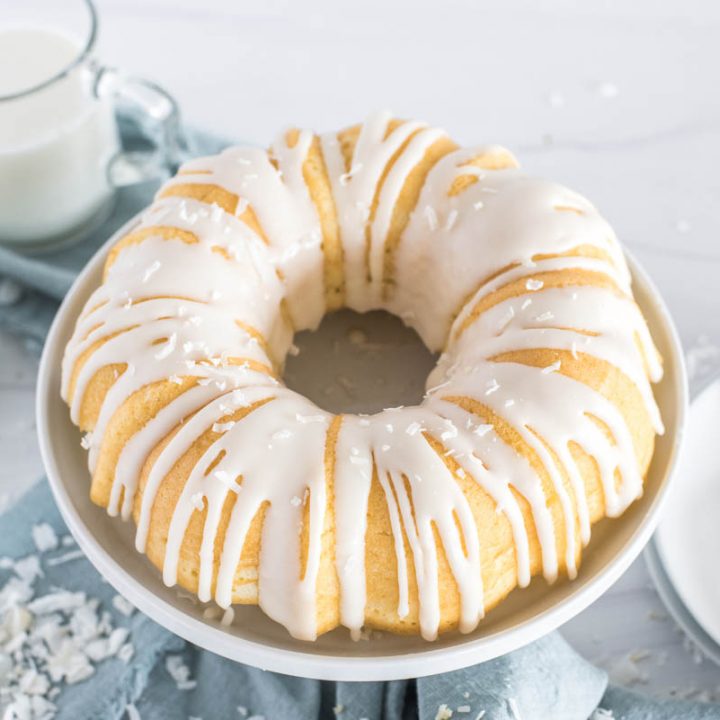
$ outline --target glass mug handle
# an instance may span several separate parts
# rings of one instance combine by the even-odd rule
[[[191,156],[188,140],[181,128],[179,106],[170,94],[158,85],[148,80],[123,75],[113,67],[94,67],[93,93],[99,99],[110,98],[115,106],[123,109],[123,115],[129,119],[136,128],[137,144],[141,145],[142,149],[122,149],[112,157],[108,166],[108,178],[111,185],[116,188],[154,179],[162,179],[174,174],[182,163]]]

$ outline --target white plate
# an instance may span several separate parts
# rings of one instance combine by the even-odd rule
[[[661,599],[669,613],[692,642],[706,656],[720,666],[720,645],[703,628],[693,616],[674,587],[658,550],[657,532],[645,548],[644,556],[649,572]]]
[[[658,442],[643,496],[619,519],[602,521],[595,528],[578,577],[573,583],[562,580],[551,586],[537,577],[526,590],[516,590],[470,634],[451,633],[430,644],[418,638],[387,635],[367,641],[352,642],[346,629],[338,629],[311,643],[295,640],[255,607],[237,607],[234,625],[226,628],[202,618],[202,609],[163,584],[159,573],[133,547],[131,526],[111,517],[88,500],[89,479],[85,451],[80,447],[78,430],[70,422],[68,410],[60,397],[60,367],[63,350],[86,299],[99,282],[103,261],[109,247],[132,225],[132,220],[94,256],[68,293],[51,328],[41,360],[37,393],[37,420],[40,446],[51,487],[62,515],[82,550],[105,578],[144,613],[173,632],[202,647],[232,659],[277,672],[306,677],[337,680],[385,680],[423,676],[457,669],[499,656],[543,636],[583,610],[617,580],[643,548],[652,532],[677,458],[686,409],[686,384],[683,357],[673,324],[659,294],[636,262],[630,259],[636,297],[645,314],[657,344],[665,360],[666,375],[655,391],[668,431]]]
[[[720,454],[717,449],[720,438],[720,377],[716,377],[694,400],[689,411],[686,444],[677,471],[678,480],[670,493],[670,501],[653,540],[653,547],[648,549],[648,561],[662,596],[676,620],[705,653],[720,663],[720,566],[717,561],[720,548],[720,523],[717,518],[720,505]]]

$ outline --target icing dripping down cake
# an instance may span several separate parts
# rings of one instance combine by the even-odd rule
[[[440,631],[473,631],[485,613],[538,573],[551,582],[562,573],[574,578],[594,521],[619,515],[641,494],[656,435],[664,430],[650,384],[662,378],[661,360],[633,296],[622,250],[612,230],[587,200],[562,186],[523,174],[511,153],[495,145],[461,149],[441,130],[381,113],[336,134],[289,130],[268,151],[240,146],[189,162],[162,187],[137,224],[109,251],[103,278],[80,316],[63,361],[63,393],[88,450],[93,502],[136,524],[136,545],[162,572],[165,583],[182,587],[220,605],[255,604],[297,638],[310,640],[342,624],[357,637],[364,627],[436,638]],[[402,318],[432,351],[442,352],[421,404],[366,416],[329,414],[283,384],[282,367],[296,331],[317,327],[325,313],[343,307],[362,312],[381,308]]]

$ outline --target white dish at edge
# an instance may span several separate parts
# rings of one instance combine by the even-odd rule
[[[665,362],[665,377],[654,389],[667,428],[664,437],[659,438],[643,495],[619,519],[602,521],[594,530],[576,581],[561,580],[550,586],[537,577],[526,590],[516,590],[470,634],[449,633],[432,644],[416,637],[399,637],[387,633],[368,641],[353,642],[342,627],[309,644],[295,639],[255,607],[236,607],[235,622],[227,627],[202,617],[202,607],[164,586],[159,572],[133,548],[133,528],[90,503],[86,454],[80,445],[80,434],[60,396],[60,367],[63,351],[77,317],[91,291],[97,286],[106,252],[137,221],[131,220],[96,253],[73,285],[60,308],[47,339],[40,364],[37,391],[37,425],[41,453],[56,502],[77,543],[101,574],[141,611],[166,628],[197,645],[234,660],[281,673],[318,679],[368,681],[417,677],[450,671],[497,657],[541,637],[581,612],[614,583],[643,549],[653,531],[677,461],[686,413],[686,381],[682,350],[667,309],[654,286],[633,258],[628,258],[634,281],[634,291]]]
[[[720,455],[717,451],[717,443],[720,436],[720,375],[695,398],[689,410],[684,451],[676,472],[678,478],[670,494],[670,499],[653,541],[658,560],[676,597],[674,602],[666,603],[673,614],[692,639],[716,662],[720,662],[720,565],[717,560],[720,547],[720,523],[717,518],[720,505]],[[661,595],[666,599],[661,587]]]

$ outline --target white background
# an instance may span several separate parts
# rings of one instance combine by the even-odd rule
[[[462,143],[496,142],[512,147],[527,170],[562,181],[591,198],[613,224],[625,245],[638,256],[665,296],[690,357],[695,382],[714,366],[720,369],[720,135],[720,4],[709,0],[610,2],[398,2],[370,0],[348,4],[339,2],[251,3],[235,0],[98,0],[101,17],[99,56],[104,61],[158,81],[178,97],[187,122],[242,140],[266,144],[288,123],[329,131],[362,119],[370,110],[388,107],[401,116],[419,118],[444,127]],[[720,670],[706,661],[697,665],[672,622],[665,617],[641,558],[610,592],[562,630],[583,655],[611,670],[613,678],[655,694],[720,698]],[[42,474],[34,438],[33,409],[34,359],[14,340],[0,334],[0,500],[6,503]]]

